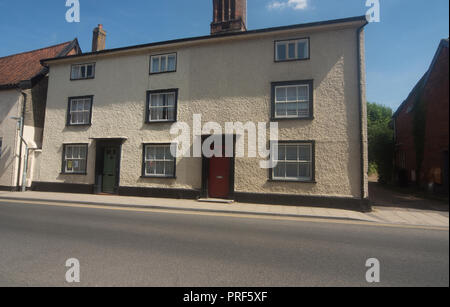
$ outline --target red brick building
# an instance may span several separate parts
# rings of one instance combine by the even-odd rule
[[[404,184],[415,183],[425,186],[437,192],[448,192],[448,166],[449,156],[448,152],[449,134],[449,40],[444,38],[441,42],[429,69],[419,81],[412,91],[396,112],[393,119],[395,132],[395,142],[396,146],[395,157],[396,174],[399,182]],[[417,156],[422,156],[422,161],[418,161]]]

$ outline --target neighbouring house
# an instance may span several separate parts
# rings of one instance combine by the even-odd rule
[[[25,164],[27,171],[26,186],[30,187],[33,175],[34,164],[42,146],[42,142],[48,81],[48,68],[41,65],[40,60],[50,57],[56,57],[79,54],[81,50],[76,39],[72,41],[53,46],[0,58],[0,190],[18,190],[22,185],[23,172]],[[26,153],[24,140],[27,144],[29,149],[27,162],[24,161]]]
[[[400,184],[405,185],[412,183],[416,183],[436,192],[443,192],[448,194],[448,172],[449,154],[448,150],[449,138],[449,40],[443,38],[429,68],[393,116],[395,135],[395,155],[396,177]]]
[[[109,193],[128,195],[181,198],[215,198],[260,203],[323,205],[360,208],[367,205],[367,140],[365,86],[364,27],[367,23],[365,16],[351,18],[247,31],[246,14],[246,1],[242,0],[213,1],[214,12],[210,35],[104,50],[105,30],[100,26],[94,30],[93,52],[42,61],[50,70],[42,160],[39,177],[33,183],[33,190],[90,193]],[[248,139],[249,133],[228,133],[222,129],[227,122],[279,123],[279,142],[261,144],[278,148],[277,166],[269,170],[260,167],[261,157],[237,156],[233,144]],[[217,146],[215,154],[192,157],[172,155],[171,146],[182,147],[169,132],[174,123],[184,124],[191,129],[191,138],[198,144]],[[220,129],[197,130],[192,120],[200,115],[203,123],[216,122]],[[231,144],[209,144],[211,134],[218,140],[232,138]],[[232,153],[223,158],[220,151]],[[263,132],[269,136],[268,126]]]

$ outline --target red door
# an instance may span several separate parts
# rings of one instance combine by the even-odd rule
[[[228,198],[230,190],[230,176],[231,162],[231,158],[225,157],[213,157],[209,159],[209,171],[208,186],[209,198]]]

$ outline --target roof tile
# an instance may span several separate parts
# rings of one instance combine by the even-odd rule
[[[5,85],[15,85],[22,81],[30,80],[34,77],[39,74],[43,67],[40,62],[41,59],[56,57],[60,55],[62,51],[72,43],[72,40],[61,44],[40,49],[12,55],[0,58],[0,86]]]

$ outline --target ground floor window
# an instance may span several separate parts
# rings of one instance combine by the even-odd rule
[[[144,144],[144,150],[143,177],[152,177],[175,178],[175,173],[176,160],[171,151],[171,144]]]
[[[315,148],[313,141],[283,142],[281,141],[277,143],[273,143],[272,148],[273,150],[277,146],[278,154],[274,159],[277,163],[276,167],[273,168],[271,174],[272,180],[278,180],[310,182],[315,180],[314,160]]]
[[[87,170],[87,160],[88,144],[65,144],[63,147],[63,174],[86,174]]]

